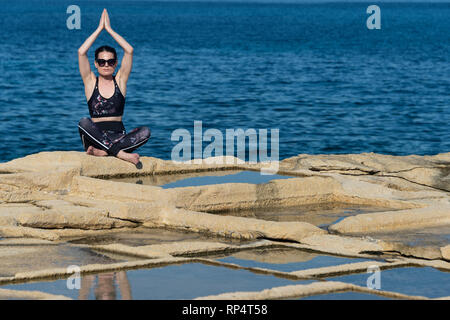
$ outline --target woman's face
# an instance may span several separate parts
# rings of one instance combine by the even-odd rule
[[[111,65],[110,66],[108,61],[102,66],[103,65],[97,61],[103,62],[102,61],[102,60],[106,60],[106,61],[110,60],[114,60],[114,54],[110,52],[104,51],[99,53],[96,61],[95,62],[95,66],[97,69],[99,74],[103,76],[109,76],[113,74],[117,65],[117,60]]]

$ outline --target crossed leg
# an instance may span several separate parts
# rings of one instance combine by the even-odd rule
[[[138,165],[140,161],[139,158],[139,154],[131,152],[146,143],[150,136],[150,130],[146,127],[135,128],[128,133],[114,140],[112,140],[99,129],[91,119],[87,118],[80,119],[79,128],[81,138],[87,154],[95,156],[105,156],[112,155],[118,158],[132,163]]]
[[[128,153],[121,150],[117,153],[116,157],[123,160],[130,162],[136,165],[140,162],[140,157],[138,153]],[[87,154],[95,156],[100,156],[100,157],[104,156],[108,156],[108,154],[105,150],[98,149],[92,146],[89,146],[86,152]]]

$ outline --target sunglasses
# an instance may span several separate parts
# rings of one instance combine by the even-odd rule
[[[97,62],[100,67],[104,67],[107,62],[109,66],[111,66],[115,65],[116,61],[116,59],[107,59],[109,60],[101,59],[96,59]]]

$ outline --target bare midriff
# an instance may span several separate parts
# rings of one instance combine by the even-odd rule
[[[121,116],[117,116],[115,117],[106,117],[96,118],[92,118],[92,121],[94,122],[98,122],[115,121],[122,121],[122,117]]]

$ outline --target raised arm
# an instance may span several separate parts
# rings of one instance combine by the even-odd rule
[[[93,78],[95,81],[95,75],[91,70],[89,61],[87,55],[89,49],[95,41],[103,29],[105,22],[105,9],[102,14],[98,28],[89,36],[78,50],[78,54],[79,68],[81,76],[85,85],[90,84]]]
[[[119,86],[126,92],[126,85],[132,68],[133,54],[133,48],[124,38],[114,31],[112,29],[110,24],[109,15],[105,9],[105,29],[116,41],[120,45],[124,51],[124,55],[122,59],[121,66],[119,70],[116,75],[116,78],[119,82]],[[125,92],[122,93],[125,95]]]

